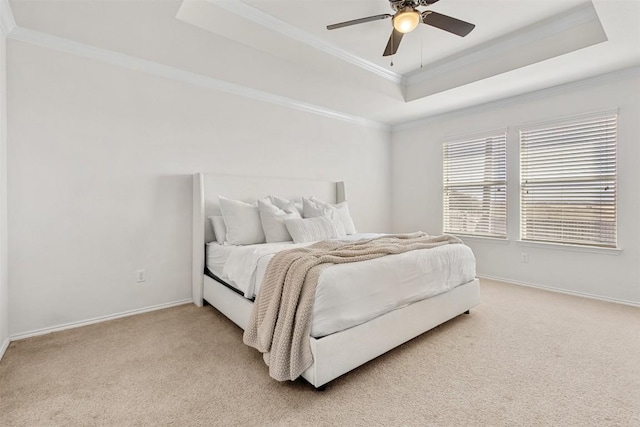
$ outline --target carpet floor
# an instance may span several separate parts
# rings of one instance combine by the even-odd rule
[[[303,380],[281,383],[271,380],[258,352],[242,344],[242,331],[213,308],[185,305],[13,342],[0,363],[0,426],[153,425],[300,426],[640,426],[640,309],[631,307],[485,280],[481,281],[482,303],[467,315],[459,316],[328,384],[325,391],[317,391]]]

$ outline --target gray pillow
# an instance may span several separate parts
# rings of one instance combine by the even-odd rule
[[[284,221],[288,218],[302,218],[292,203],[284,204],[282,209],[271,203],[270,198],[258,199],[258,207],[262,226],[267,243],[289,241],[293,239],[288,231]]]
[[[293,218],[285,219],[286,227],[293,239],[294,243],[302,243],[330,239],[338,237],[338,234],[333,221],[329,217],[323,216],[311,218]]]
[[[232,245],[247,245],[252,244],[265,243],[265,236],[262,227],[259,211],[257,205],[251,204],[245,202],[229,199],[219,195],[219,203],[220,207],[227,231],[226,243]]]

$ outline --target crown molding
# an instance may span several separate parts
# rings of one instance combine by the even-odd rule
[[[547,88],[537,89],[524,93],[511,96],[462,108],[452,110],[427,116],[414,120],[398,124],[391,126],[392,132],[409,130],[421,127],[446,117],[455,117],[473,113],[478,110],[506,106],[525,101],[543,98],[568,90],[577,89],[605,83],[629,77],[640,76],[640,65],[636,64],[627,67],[601,74],[552,86]]]
[[[6,37],[7,36],[12,33],[17,26],[8,0],[0,0],[0,28]]]
[[[359,67],[397,84],[403,84],[403,76],[348,52],[309,33],[299,28],[259,10],[243,2],[235,0],[206,0],[216,6],[233,13],[258,24],[268,29],[279,33],[315,48]]]
[[[390,131],[390,125],[297,100],[203,75],[117,52],[81,43],[40,32],[16,26],[8,35],[9,39],[32,44],[126,68],[181,82],[285,107],[321,116],[367,127]]]
[[[457,70],[471,67],[487,58],[499,58],[504,52],[519,48],[524,49],[531,43],[569,30],[583,24],[594,21],[600,22],[592,3],[588,2],[575,7],[553,17],[537,22],[519,30],[504,35],[498,38],[490,40],[472,48],[444,58],[428,65],[424,69],[405,75],[403,83],[409,86],[438,77]]]

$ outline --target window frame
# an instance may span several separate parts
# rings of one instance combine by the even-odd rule
[[[507,129],[499,129],[461,137],[447,139],[442,144],[442,214],[443,233],[468,236],[475,238],[488,239],[499,241],[507,241],[508,233],[507,178]],[[482,220],[475,220],[475,226],[484,221],[484,226],[479,227],[479,231],[471,230],[473,219],[465,219],[466,223],[462,228],[454,225],[453,213],[450,194],[454,188],[464,188],[473,194],[473,189],[480,189],[482,194],[482,204],[487,206],[480,210],[469,210],[477,216],[486,218]],[[472,157],[472,153],[481,150],[488,151],[484,157],[469,159],[476,166],[473,172],[482,174],[482,180],[474,179],[466,181],[461,181],[465,176],[469,179],[469,175],[462,172],[452,178],[451,174],[452,170],[460,169],[462,155],[457,158],[451,157],[450,152],[465,152],[464,145],[471,148],[468,154]],[[480,161],[491,162],[479,170],[477,166]],[[461,207],[472,207],[473,201],[466,206]],[[478,147],[484,143],[484,147]]]
[[[519,241],[525,244],[563,246],[593,250],[618,251],[618,109],[562,118],[557,120],[529,124],[518,129],[519,163]],[[528,137],[530,142],[537,133],[539,141],[554,150],[559,150],[571,154],[570,146],[562,147],[563,142],[553,143],[553,139],[542,134],[558,133],[557,139],[577,143],[578,138],[584,138],[582,151],[574,147],[575,153],[563,172],[554,176],[552,163],[556,163],[561,154],[553,161],[538,160],[541,165],[537,170],[531,166],[532,150],[526,147],[524,140]],[[548,187],[546,199],[540,197],[540,204],[548,203],[555,205],[551,209],[559,212],[545,225],[538,225],[538,235],[533,230],[534,225],[527,228],[525,221],[541,220],[542,213],[534,214],[531,207],[533,198],[524,190],[541,191],[544,185]],[[578,135],[587,132],[588,125],[594,125],[598,122],[613,124],[612,138],[607,131],[595,130],[594,135],[605,135],[600,139],[607,141],[602,148],[595,148],[599,142],[587,142],[587,137]],[[581,207],[577,201],[580,191],[593,194],[596,186],[611,184],[611,190],[605,189],[600,196],[590,196],[592,200],[584,199]],[[560,228],[558,236],[549,237],[553,226]],[[600,214],[599,219],[589,211],[606,213],[609,208],[609,215]],[[605,171],[613,167],[613,173],[596,173],[598,169]],[[531,175],[532,168],[537,176],[545,178],[536,180]],[[590,237],[596,235],[614,237],[610,239]],[[606,199],[613,199],[612,203],[596,203]],[[579,235],[582,229],[582,239],[570,237]],[[582,172],[573,172],[579,165]],[[579,190],[581,180],[585,189]],[[599,227],[595,226],[599,222],[604,224]],[[554,198],[561,200],[553,203]],[[529,134],[524,139],[522,134]],[[559,130],[565,128],[564,134]],[[592,154],[600,151],[600,155]],[[546,233],[547,238],[541,238]],[[588,221],[589,217],[596,218]],[[598,161],[598,165],[591,165]],[[581,221],[583,225],[576,225]],[[546,218],[550,217],[547,211]]]

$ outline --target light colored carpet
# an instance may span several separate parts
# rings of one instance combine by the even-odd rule
[[[330,383],[321,393],[303,381],[279,383],[269,378],[258,352],[242,344],[241,330],[211,307],[201,308],[188,305],[13,342],[0,363],[0,426],[96,425],[236,425],[240,426],[287,425],[482,426],[548,425],[559,426],[640,426],[640,309],[484,280],[481,285],[483,303],[468,315],[462,315]]]

